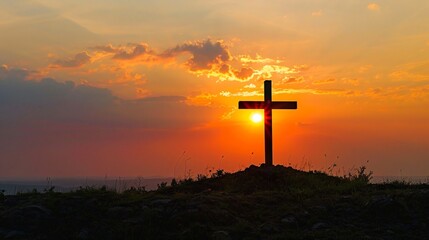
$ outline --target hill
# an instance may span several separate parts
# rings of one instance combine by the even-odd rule
[[[356,174],[345,177],[335,177],[319,172],[305,172],[282,166],[251,166],[243,171],[229,174],[219,170],[211,176],[198,176],[198,180],[188,179],[180,181],[173,180],[171,185],[161,184],[156,191],[147,191],[143,188],[132,188],[122,193],[117,193],[106,188],[84,188],[68,193],[57,193],[48,188],[44,193],[35,192],[10,196],[0,195],[0,239],[250,239],[428,239],[429,232],[429,188],[427,184],[414,185],[398,182],[382,184],[368,184],[370,175],[362,168]]]

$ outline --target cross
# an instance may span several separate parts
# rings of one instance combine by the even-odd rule
[[[273,165],[273,156],[272,133],[272,109],[297,109],[297,101],[272,101],[272,93],[271,80],[264,80],[264,101],[239,101],[239,109],[264,109],[265,143],[265,163],[268,167]]]

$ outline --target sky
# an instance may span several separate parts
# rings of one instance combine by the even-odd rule
[[[298,110],[273,110],[274,163],[306,170],[322,170],[337,175],[343,175],[362,165],[381,176],[429,176],[429,2],[418,0],[403,1],[323,0],[214,0],[210,1],[190,0],[177,1],[129,0],[124,1],[108,0],[1,0],[0,8],[0,177],[166,176],[182,178],[221,169],[231,172],[264,162],[263,124],[250,121],[251,114],[262,110],[238,110],[238,100],[263,100],[263,80],[272,79],[274,101],[298,101]]]

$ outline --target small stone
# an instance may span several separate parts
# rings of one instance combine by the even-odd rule
[[[230,240],[231,238],[228,232],[224,231],[215,231],[217,232],[213,232],[212,236],[211,234],[211,239],[214,240]]]
[[[125,218],[131,215],[133,211],[131,208],[127,207],[116,206],[116,207],[109,208],[107,212],[109,216],[115,217],[118,218]]]
[[[168,204],[173,200],[169,199],[156,199],[158,200],[154,200],[150,203],[153,205],[164,205]]]
[[[131,218],[123,220],[123,223],[130,224],[138,224],[143,222],[143,218]]]
[[[279,228],[273,224],[271,223],[265,223],[263,224],[262,224],[259,228],[261,232],[266,233],[270,233],[268,234],[275,233],[279,232]]]
[[[5,233],[4,239],[17,239],[21,238],[25,236],[25,233],[21,231],[13,230],[11,231],[6,234]]]
[[[298,222],[296,218],[292,215],[288,215],[281,219],[281,221],[282,223],[290,227],[298,227]]]
[[[309,209],[310,211],[310,212],[319,214],[323,214],[327,212],[327,208],[324,206],[315,206]]]
[[[142,204],[141,207],[142,211],[143,210],[149,209],[149,208],[146,204]]]
[[[42,206],[36,205],[30,205],[21,208],[15,211],[13,215],[22,217],[31,221],[40,221],[50,219],[52,216],[52,212],[48,209]]]
[[[296,218],[293,216],[288,216],[284,217],[281,221],[281,222],[286,223],[294,223],[296,222]]]
[[[391,222],[395,222],[409,218],[410,214],[406,206],[400,202],[393,198],[389,196],[374,196],[366,205],[366,214],[371,217],[375,219]]]
[[[84,240],[89,238],[89,230],[85,228],[83,230],[82,228],[77,237],[79,239],[80,239]]]
[[[312,230],[316,230],[325,229],[327,228],[327,224],[323,223],[324,222],[321,222],[317,223],[312,226]]]

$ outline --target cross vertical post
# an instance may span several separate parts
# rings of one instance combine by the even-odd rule
[[[272,131],[272,109],[297,109],[297,101],[272,101],[272,87],[271,80],[265,80],[264,83],[264,101],[239,101],[239,109],[264,109],[264,125],[265,157],[265,163],[268,167],[273,165],[273,154]]]
[[[273,165],[273,155],[272,134],[272,110],[271,106],[272,98],[271,81],[264,81],[264,114],[265,128],[264,132],[265,142],[265,163],[268,165]]]

